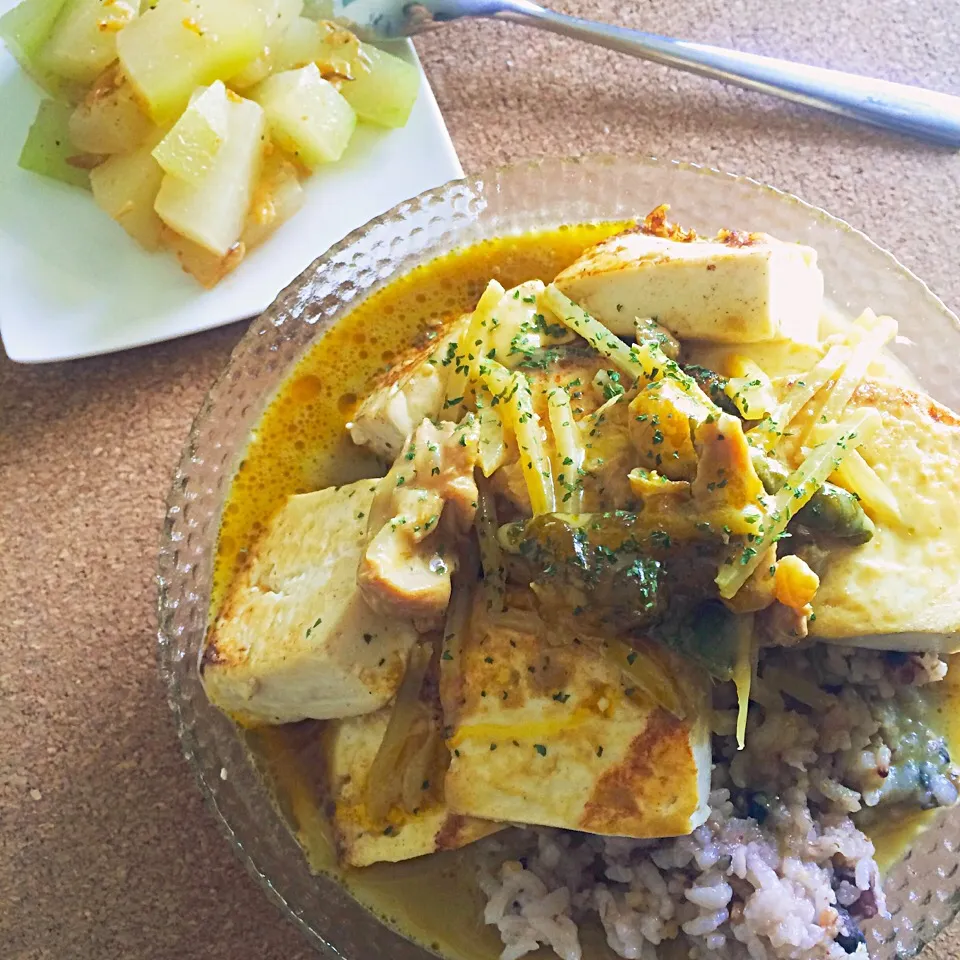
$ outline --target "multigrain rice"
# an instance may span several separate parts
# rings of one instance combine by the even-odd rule
[[[514,960],[545,945],[564,960],[583,960],[580,925],[599,922],[609,948],[620,958],[654,960],[662,944],[672,945],[683,956],[762,960],[837,960],[868,955],[859,922],[886,911],[873,845],[850,816],[889,803],[911,808],[930,808],[956,802],[958,777],[942,741],[924,724],[921,690],[945,677],[946,664],[935,655],[895,655],[820,646],[807,651],[773,651],[764,658],[751,709],[746,749],[738,752],[732,736],[730,691],[717,686],[710,818],[689,836],[651,841],[601,837],[551,829],[526,830],[509,840],[489,840],[479,882],[487,900],[484,922],[498,927],[504,946],[501,960]]]

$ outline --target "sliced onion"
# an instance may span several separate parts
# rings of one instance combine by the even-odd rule
[[[632,647],[620,641],[607,641],[602,648],[606,659],[618,669],[643,698],[667,711],[681,721],[686,715],[681,695],[666,656],[650,642],[642,641],[639,647]]]
[[[439,743],[439,732],[433,723],[429,722],[420,743],[411,753],[409,759],[404,765],[401,790],[401,803],[404,809],[411,814],[423,805],[425,793],[424,784],[428,782],[434,769],[437,750]]]
[[[504,607],[505,577],[501,546],[498,537],[498,524],[494,499],[484,485],[478,483],[478,507],[476,515],[476,523],[481,563],[483,574],[483,589],[488,613],[501,613]]]
[[[404,677],[398,690],[384,736],[367,776],[366,801],[369,815],[376,820],[382,820],[388,813],[398,794],[400,782],[400,758],[415,722],[423,715],[419,697],[432,652],[428,644],[416,644],[412,650]]]

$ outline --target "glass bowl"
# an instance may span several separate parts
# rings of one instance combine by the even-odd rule
[[[206,623],[214,552],[222,505],[253,425],[286,375],[311,344],[362,299],[416,265],[456,248],[488,238],[570,223],[631,218],[669,201],[673,218],[705,230],[729,227],[767,232],[817,248],[828,294],[838,308],[855,315],[867,306],[899,318],[902,333],[894,349],[930,394],[956,409],[960,407],[960,381],[950,366],[960,351],[960,322],[920,280],[857,230],[794,197],[760,183],[691,164],[632,157],[603,157],[542,161],[495,170],[449,183],[400,205],[348,236],[305,270],[250,327],[196,417],[170,490],[159,561],[159,662],[182,748],[215,815],[249,872],[324,956],[361,960],[424,960],[429,954],[374,918],[332,879],[311,875],[298,845],[281,818],[232,724],[205,699],[197,668]],[[869,922],[867,932],[871,956],[884,959],[913,954],[955,916],[960,906],[957,847],[960,836],[960,808],[944,813],[887,876],[886,887],[892,919]]]

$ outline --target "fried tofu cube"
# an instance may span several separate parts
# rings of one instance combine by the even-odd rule
[[[409,812],[396,808],[391,811],[387,824],[373,819],[367,813],[364,797],[368,774],[385,733],[392,707],[387,707],[373,714],[331,722],[325,734],[328,785],[333,803],[333,828],[340,862],[359,867],[378,862],[396,862],[442,851],[456,849],[503,829],[503,825],[452,813],[443,799],[443,769],[439,769],[416,785],[422,794],[422,805]]]
[[[806,545],[796,551],[822,579],[813,602],[814,614],[809,623],[810,635],[816,639],[854,646],[901,651],[951,653],[960,650],[960,504],[957,495],[957,478],[960,473],[960,416],[920,392],[884,380],[866,379],[857,387],[848,407],[879,410],[883,424],[857,449],[896,500],[902,518],[897,524],[877,517],[876,532],[869,542],[853,547],[837,545],[826,555]],[[803,416],[813,413],[813,406]]]
[[[384,460],[391,461],[399,454],[407,439],[422,421],[439,417],[444,409],[448,376],[455,364],[458,336],[465,330],[469,315],[452,323],[440,340],[410,351],[389,369],[362,402],[348,428],[352,441],[358,445],[368,447]]]
[[[814,249],[797,244],[785,243],[765,234],[721,232],[715,240],[689,239],[682,241],[645,233],[642,229],[626,232],[588,249],[576,262],[556,276],[556,287],[619,335],[633,335],[635,317],[652,318],[677,337],[724,343],[751,343],[774,340],[789,340],[807,344],[816,343],[823,295],[823,281]]]
[[[550,826],[606,835],[645,838],[685,835],[707,819],[712,753],[708,725],[708,681],[678,660],[673,677],[681,686],[686,718],[680,719],[637,694],[615,664],[590,642],[551,643],[550,632],[533,612],[509,609],[499,617],[486,618],[475,606],[472,627],[460,648],[460,690],[442,690],[442,702],[459,704],[445,715],[452,757],[445,784],[446,799],[453,812],[482,818]]]
[[[251,549],[245,568],[238,574],[208,634],[201,667],[204,686],[210,701],[240,722],[268,724],[359,715],[377,710],[393,697],[404,672],[407,656],[417,634],[410,620],[376,614],[364,600],[356,584],[356,570],[366,542],[367,521],[377,482],[365,479],[348,485],[290,497],[269,523],[267,530]]]

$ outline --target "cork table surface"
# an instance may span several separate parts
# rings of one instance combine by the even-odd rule
[[[314,954],[247,877],[206,810],[180,752],[156,673],[154,653],[155,555],[169,474],[202,397],[245,328],[239,325],[115,356],[33,368],[14,365],[0,352],[0,956],[6,960],[305,960]],[[960,310],[957,228],[960,224],[960,155],[867,130],[718,84],[506,24],[457,24],[417,44],[465,168],[551,154],[628,151],[699,162],[750,175],[802,196],[861,228],[923,277],[954,311]],[[566,0],[563,9],[635,27],[960,92],[960,6],[953,0]],[[954,925],[927,955],[960,956],[960,926]]]

